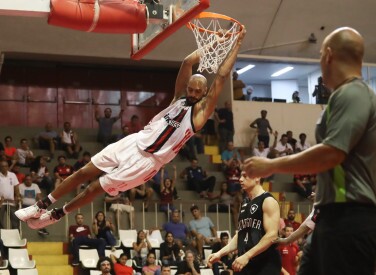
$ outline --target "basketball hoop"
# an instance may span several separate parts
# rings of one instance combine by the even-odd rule
[[[200,61],[198,71],[202,72],[205,70],[209,73],[216,73],[219,67],[226,58],[234,43],[237,39],[243,27],[238,21],[225,15],[208,12],[202,12],[196,17],[191,22],[187,23],[187,27],[192,30],[196,40],[200,56]]]

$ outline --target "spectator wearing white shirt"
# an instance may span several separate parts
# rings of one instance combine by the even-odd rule
[[[19,184],[19,191],[22,198],[22,207],[27,207],[35,204],[36,202],[37,201],[42,199],[42,196],[41,191],[38,185],[32,182],[32,178],[31,175],[26,175],[26,176],[23,183]],[[38,230],[38,234],[43,235],[49,235],[49,234],[45,228]]]
[[[31,162],[35,159],[35,157],[33,153],[30,149],[28,144],[28,140],[24,138],[20,140],[20,148],[17,148],[17,154],[18,158],[17,163],[22,166],[30,166]]]
[[[305,150],[309,148],[310,147],[312,146],[307,142],[306,141],[306,135],[305,133],[301,133],[299,136],[299,142],[296,143],[296,152],[300,152]]]
[[[8,171],[9,166],[7,161],[0,161],[0,201],[1,205],[0,212],[0,228],[5,229],[6,227],[3,221],[7,217],[6,213],[8,206],[10,213],[10,218],[12,229],[19,228],[19,222],[18,218],[14,214],[18,207],[18,203],[20,199],[18,184],[19,184],[18,180],[16,176],[13,172]]]
[[[284,156],[288,155],[293,154],[293,149],[291,145],[287,142],[288,140],[288,138],[286,134],[283,134],[280,140],[277,144],[275,148],[279,156]]]
[[[270,155],[268,154],[275,149],[277,141],[278,133],[276,130],[273,134],[274,136],[274,141],[272,146],[267,148],[265,148],[265,146],[264,141],[260,140],[258,142],[256,147],[253,146],[254,140],[257,134],[254,137],[251,142],[251,147],[252,155],[258,157],[262,157],[266,158]]]

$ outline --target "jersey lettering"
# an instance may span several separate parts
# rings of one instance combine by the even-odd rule
[[[244,239],[244,243],[248,243],[248,233],[247,231],[246,237]]]

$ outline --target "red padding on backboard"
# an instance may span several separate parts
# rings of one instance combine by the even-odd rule
[[[95,6],[96,0],[51,0],[51,9],[48,20],[48,24],[82,31],[88,31],[102,33],[125,33],[129,34],[136,33],[143,33],[145,30],[147,25],[146,20],[145,5],[139,4],[138,1],[132,0],[98,0],[99,5]],[[99,6],[99,13],[95,14],[95,8],[98,11]]]
[[[163,32],[160,33],[156,36],[146,45],[141,49],[135,52],[133,50],[133,41],[131,43],[131,59],[135,60],[139,60],[143,58],[147,54],[156,47],[164,40],[194,18],[198,14],[206,9],[210,6],[210,0],[201,0],[199,4],[188,12],[184,16],[180,18],[172,24],[166,27]],[[132,35],[132,41],[133,37]]]

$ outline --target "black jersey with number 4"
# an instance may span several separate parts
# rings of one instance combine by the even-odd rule
[[[244,199],[241,206],[238,222],[238,255],[240,256],[244,254],[256,245],[261,239],[265,235],[265,231],[263,225],[263,211],[262,206],[265,199],[269,197],[273,197],[270,193],[265,192],[252,200],[248,198]],[[262,253],[256,256],[252,260],[257,260],[258,258],[262,258],[268,254],[269,254],[270,250],[275,250],[275,245],[273,245]]]

